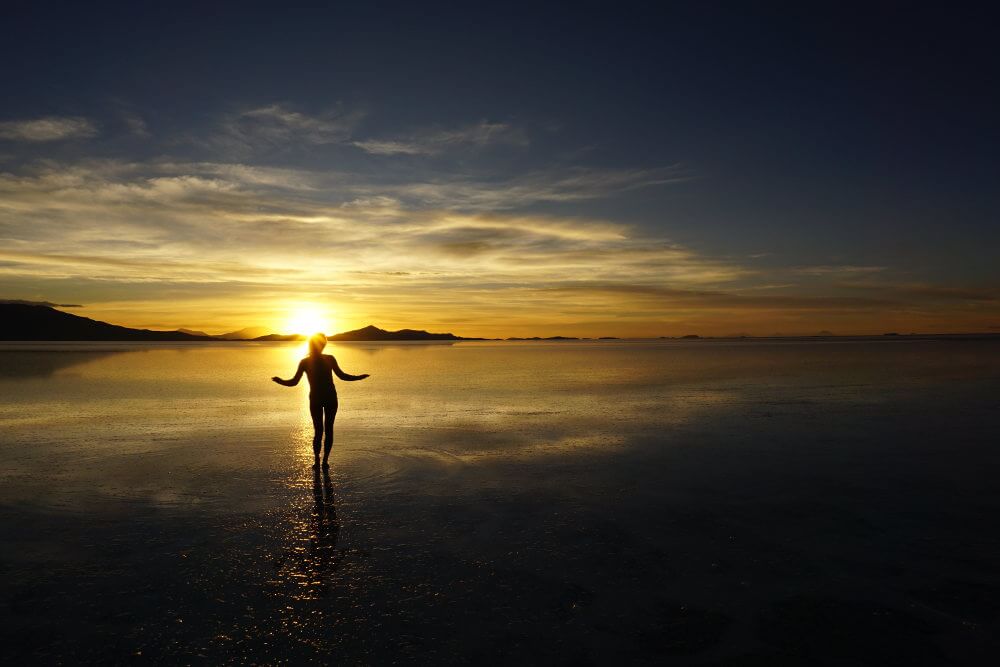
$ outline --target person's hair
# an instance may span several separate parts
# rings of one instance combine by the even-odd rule
[[[316,333],[309,338],[309,346],[310,354],[314,354],[316,355],[320,354],[327,344],[327,337],[322,333]]]

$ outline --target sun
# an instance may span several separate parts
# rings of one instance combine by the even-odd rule
[[[331,318],[318,306],[301,306],[290,312],[287,322],[288,333],[300,334],[308,336],[314,333],[333,333],[332,322]]]

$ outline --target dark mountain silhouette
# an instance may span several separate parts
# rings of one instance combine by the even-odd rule
[[[261,327],[247,327],[236,331],[213,335],[200,331],[183,328],[177,329],[182,333],[225,340],[245,340],[262,339],[269,340],[268,336],[281,336],[276,334],[271,334],[268,329]]]
[[[246,338],[250,334],[267,329],[249,328],[219,336],[211,336],[191,330],[159,331],[123,327],[60,311],[45,305],[4,302],[0,302],[0,340],[9,341],[211,341],[226,340],[287,341],[302,340],[306,337],[299,334],[269,334]],[[386,341],[483,340],[456,336],[450,333],[431,333],[422,330],[404,329],[397,331],[387,331],[373,326],[329,336],[332,341]]]
[[[460,337],[450,333],[432,333],[422,330],[404,329],[396,331],[389,331],[370,325],[363,328],[337,334],[328,335],[328,340],[335,341],[431,341],[484,340],[479,338],[468,338]],[[304,340],[306,336],[299,334],[270,334],[254,338],[255,341],[277,341]]]
[[[0,340],[99,341],[207,341],[213,338],[194,335],[178,331],[157,331],[122,327],[59,311],[47,306],[15,303],[0,303]]]
[[[305,340],[306,336],[299,334],[269,334],[257,337],[249,340],[255,341],[273,342]]]
[[[483,340],[476,338],[463,338],[450,333],[432,333],[422,330],[404,329],[396,331],[389,331],[370,325],[364,328],[329,336],[329,340],[340,341],[390,341],[423,340],[427,341],[440,340]]]
[[[217,335],[216,337],[227,340],[247,340],[256,339],[270,334],[269,330],[263,327],[248,327],[235,331]]]
[[[535,337],[509,337],[505,340],[512,341],[548,341],[571,340],[580,340],[579,338],[575,337],[557,336],[543,337],[533,336]]]

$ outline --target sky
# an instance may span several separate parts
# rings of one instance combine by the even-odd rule
[[[365,326],[421,328],[470,336],[628,336],[1000,331],[1000,178],[997,92],[1000,67],[990,17],[973,6],[900,3],[476,3],[326,3],[322,8],[270,3],[77,3],[5,2],[0,78],[0,297],[80,305],[66,311],[129,326],[223,332],[255,325],[286,333],[308,320],[332,333]]]

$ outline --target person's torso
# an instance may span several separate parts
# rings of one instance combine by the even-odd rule
[[[336,397],[336,392],[332,375],[332,365],[325,355],[313,357],[308,357],[303,360],[304,364],[304,369],[310,385],[310,396],[316,397],[323,396]]]

